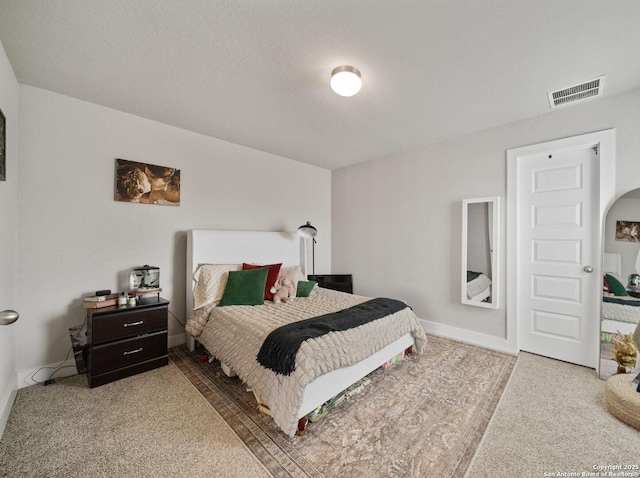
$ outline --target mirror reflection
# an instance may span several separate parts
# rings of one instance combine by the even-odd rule
[[[462,240],[462,303],[481,307],[498,308],[497,286],[498,270],[497,264],[499,253],[498,249],[499,241],[498,233],[499,207],[499,197],[490,197],[490,198],[463,199]]]
[[[600,378],[605,379],[616,373],[630,372],[636,364],[637,348],[632,337],[640,321],[640,188],[631,191],[619,198],[611,207],[606,215],[603,263],[603,299],[601,312],[600,365],[599,370]]]

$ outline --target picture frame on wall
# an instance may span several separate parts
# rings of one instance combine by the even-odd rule
[[[180,170],[172,167],[159,166],[151,164],[121,159],[116,159],[115,190],[115,201],[174,206],[180,206]]]
[[[634,221],[625,221],[617,220],[616,223],[615,237],[616,241],[633,242],[640,242],[640,222]]]
[[[0,181],[6,181],[6,119],[1,109],[0,110]]]

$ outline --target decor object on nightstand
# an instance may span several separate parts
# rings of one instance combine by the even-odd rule
[[[145,265],[133,269],[130,278],[130,284],[131,290],[128,291],[128,301],[129,305],[135,305],[135,301],[140,297],[154,295],[158,297],[162,291],[159,280],[160,274],[160,267]]]
[[[160,278],[160,267],[145,265],[143,266],[134,268],[131,277],[131,289],[136,290],[141,290],[156,289],[160,287],[159,276]]]
[[[308,276],[307,257],[307,239],[312,239],[312,274],[315,274],[315,245],[316,241],[315,238],[317,234],[317,230],[309,221],[304,225],[300,226],[297,230],[297,234],[301,237],[305,239],[304,246],[304,265],[305,267],[304,274]]]
[[[169,301],[157,296],[139,297],[137,305],[124,307],[113,306],[87,310],[87,336],[88,356],[87,371],[88,381],[91,388],[146,371],[163,366],[168,364],[168,348],[167,344],[168,310]]]

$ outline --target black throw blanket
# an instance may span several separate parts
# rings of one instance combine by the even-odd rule
[[[265,367],[281,375],[290,375],[295,369],[295,357],[300,346],[305,340],[321,336],[330,332],[347,330],[389,315],[409,307],[404,302],[386,298],[376,298],[346,309],[282,326],[276,329],[269,334],[262,345],[257,357],[258,362]]]
[[[603,299],[604,302],[614,303],[624,305],[628,305],[633,306],[640,307],[640,301],[636,300],[631,300],[623,298],[619,296],[615,297],[608,296],[604,296]]]
[[[479,272],[467,271],[467,282],[470,282],[475,279],[481,275]]]

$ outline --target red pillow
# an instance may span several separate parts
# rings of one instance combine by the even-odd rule
[[[263,268],[265,267],[269,269],[267,277],[264,294],[264,299],[272,301],[274,296],[270,291],[271,288],[275,283],[278,277],[279,273],[282,263],[276,264],[264,265],[260,265],[243,263],[242,268],[244,270]]]

